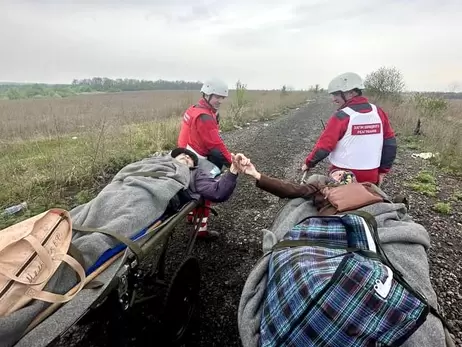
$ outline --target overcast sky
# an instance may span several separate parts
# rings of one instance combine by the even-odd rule
[[[394,66],[402,71],[408,90],[448,90],[458,83],[458,90],[462,90],[462,0],[329,0],[228,0],[74,0],[0,0],[0,36],[2,43],[0,53],[0,81],[63,83],[70,83],[73,78],[85,78],[97,76],[116,78],[203,80],[209,76],[221,77],[232,85],[239,78],[251,88],[279,88],[284,84],[299,88],[307,88],[317,83],[325,87],[333,76],[346,71],[355,71],[364,77],[370,72],[382,66]]]

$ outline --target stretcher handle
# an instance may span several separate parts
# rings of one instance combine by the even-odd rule
[[[306,182],[306,178],[308,171],[306,171],[308,170],[304,171],[301,181],[301,184],[305,184]]]

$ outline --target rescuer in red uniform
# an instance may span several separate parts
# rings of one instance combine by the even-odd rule
[[[347,72],[334,78],[328,85],[328,93],[333,96],[333,100],[340,108],[331,116],[323,132],[311,152],[306,158],[302,167],[303,171],[309,170],[317,165],[322,160],[328,157],[331,164],[331,169],[346,169],[352,171],[359,182],[369,182],[380,185],[384,177],[390,170],[396,157],[397,146],[394,131],[390,124],[387,114],[379,107],[369,102],[367,98],[362,95],[362,91],[365,87],[361,77],[355,73]]]
[[[178,147],[186,148],[196,153],[199,159],[211,161],[217,167],[216,174],[220,173],[224,166],[230,167],[232,161],[231,154],[224,143],[219,133],[219,117],[218,110],[221,104],[228,95],[228,86],[222,81],[218,79],[212,79],[205,82],[201,89],[202,97],[197,103],[189,107],[184,113],[180,131],[177,143]],[[215,238],[219,236],[218,231],[208,230],[207,225],[208,218],[210,211],[210,202],[206,200],[203,220],[199,230],[198,237],[209,238]],[[192,222],[194,211],[188,215],[188,221]]]

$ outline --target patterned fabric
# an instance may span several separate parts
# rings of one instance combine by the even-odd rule
[[[352,171],[339,169],[334,169],[328,174],[330,175],[335,172],[338,171],[344,171],[344,172],[341,178],[337,181],[334,179],[330,177],[329,176],[328,183],[337,184],[348,184],[357,181],[356,178],[356,177]]]
[[[370,251],[365,221],[361,217],[354,215],[346,215],[341,220],[339,216],[312,217],[302,222],[287,233],[284,240],[306,240],[320,242],[316,245],[291,247],[274,250],[270,260],[267,289],[265,295],[262,314],[260,346],[328,346],[332,347],[363,346],[399,346],[422,324],[428,312],[427,304],[407,289],[380,259],[366,257],[362,253],[348,252],[344,249],[329,248],[320,245],[340,246]],[[370,230],[369,239],[374,238],[374,231]],[[374,249],[376,244],[371,245]]]
[[[338,216],[328,216],[320,218],[309,218],[303,221],[294,227],[285,235],[284,240],[307,240],[324,242],[328,242],[330,246],[339,246],[355,248],[365,250],[369,250],[366,233],[364,231],[364,220],[357,216],[351,215],[347,215],[342,219],[346,225],[345,225],[340,222]],[[350,232],[345,232],[347,228]]]

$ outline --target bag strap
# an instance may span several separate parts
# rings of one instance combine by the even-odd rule
[[[84,258],[81,252],[74,244],[70,243],[68,251],[68,254],[79,262],[81,266],[85,268],[85,263]]]
[[[274,245],[268,253],[281,248],[290,247],[313,246],[318,246],[336,249],[345,249],[349,253],[359,253],[366,257],[379,260],[392,269],[397,278],[400,280],[405,287],[417,296],[428,306],[430,313],[440,319],[445,329],[446,329],[451,333],[453,333],[447,322],[441,315],[428,301],[421,293],[413,289],[404,278],[402,273],[396,269],[388,258],[385,251],[383,249],[378,234],[378,224],[374,216],[367,212],[362,210],[354,210],[343,213],[343,215],[356,215],[362,217],[371,228],[371,233],[378,250],[377,253],[370,251],[364,250],[341,246],[334,246],[320,241],[300,240],[283,240]],[[330,218],[336,216],[314,216],[303,219],[305,220],[311,218]],[[344,226],[350,228],[344,221],[341,216],[337,216],[341,220]]]
[[[66,294],[62,295],[43,290],[37,291],[31,285],[24,294],[32,298],[47,302],[54,303],[64,303],[70,300],[76,296],[81,290],[85,285],[85,281],[86,277],[85,272],[82,266],[73,258],[66,254],[56,254],[53,256],[53,260],[60,260],[67,263],[68,265],[76,271],[80,279],[77,289],[73,294]]]
[[[340,245],[332,245],[322,241],[314,241],[302,239],[298,239],[300,240],[282,240],[275,244],[272,248],[273,251],[278,250],[282,248],[287,248],[307,246],[316,246],[329,248],[336,249],[342,249],[347,251],[348,252],[353,252],[359,250],[358,248],[345,247]]]
[[[20,240],[11,243],[10,245],[18,242],[19,241],[23,240],[29,243],[35,251],[40,259],[43,261],[47,274],[45,277],[40,280],[37,278],[32,282],[26,279],[22,279],[19,277],[2,269],[0,264],[0,274],[16,282],[28,285],[36,285],[41,284],[47,281],[52,275],[51,269],[53,268],[53,262],[52,258],[46,249],[42,245],[37,238],[30,234]]]
[[[120,234],[116,233],[112,231],[105,230],[94,228],[85,227],[73,225],[72,227],[74,231],[90,234],[91,233],[99,233],[107,235],[112,237],[125,244],[135,255],[138,259],[138,260],[142,258],[143,252],[143,251],[140,246],[139,246],[134,242],[128,238]]]
[[[430,312],[435,316],[440,319],[445,329],[452,333],[452,331],[446,320],[428,301],[422,294],[414,289],[404,278],[403,274],[395,268],[387,256],[385,251],[383,250],[382,245],[380,239],[378,235],[378,225],[376,220],[374,216],[369,213],[365,211],[356,210],[347,213],[352,214],[360,216],[365,219],[367,223],[373,227],[373,233],[374,241],[377,247],[380,252],[382,262],[383,262],[392,269],[396,276],[402,283],[405,287],[416,295],[420,297],[421,300],[425,302],[428,307]]]
[[[128,238],[120,234],[111,231],[88,227],[78,226],[74,224],[71,228],[75,231],[85,233],[101,233],[113,237],[119,241],[123,243],[134,253],[138,260],[143,256],[143,250],[137,244]],[[165,172],[134,172],[125,176],[122,180],[130,176],[149,177],[153,178],[157,178],[166,177],[167,173]],[[75,258],[82,264],[84,264],[83,258],[78,250],[71,244],[69,251],[71,255]]]
[[[273,246],[271,251],[275,251],[284,248],[301,247],[306,246],[323,247],[331,249],[339,249],[344,250],[348,253],[357,253],[361,254],[366,257],[370,258],[374,258],[380,260],[380,257],[374,252],[353,247],[347,247],[340,245],[332,245],[326,242],[320,241],[321,240],[316,241],[306,240],[282,240]]]

